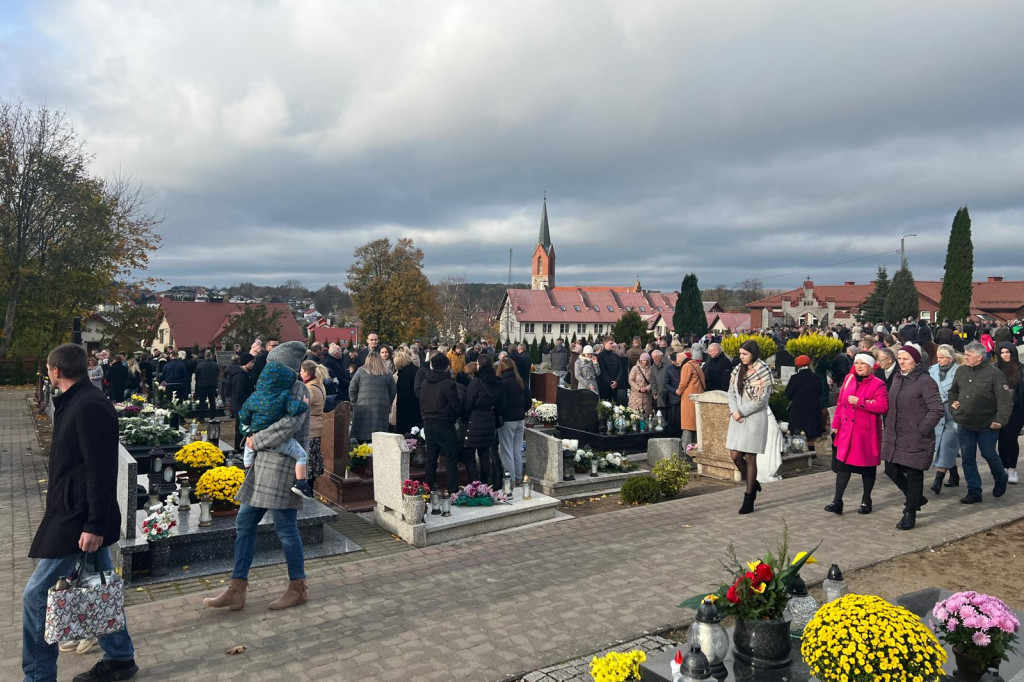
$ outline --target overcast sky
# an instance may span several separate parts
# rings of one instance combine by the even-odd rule
[[[514,281],[526,281],[546,190],[559,285],[628,285],[638,273],[646,288],[672,290],[693,270],[704,288],[759,276],[767,287],[795,287],[808,274],[819,283],[871,280],[879,264],[896,271],[900,236],[909,233],[907,256],[917,279],[941,278],[951,218],[964,203],[972,214],[976,280],[992,275],[1024,280],[1024,3],[1019,0],[858,2],[473,0],[463,2],[167,0],[5,0],[0,5],[0,97],[65,110],[95,156],[96,174],[132,173],[147,186],[165,239],[148,272],[172,284],[279,283],[294,277],[313,289],[328,281],[342,284],[355,247],[377,237],[412,237],[424,253],[427,276],[464,275],[470,281],[506,282],[510,247],[514,252]]]

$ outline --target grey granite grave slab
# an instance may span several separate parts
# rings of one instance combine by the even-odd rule
[[[137,505],[138,464],[135,458],[131,456],[124,446],[119,443],[118,454],[117,488],[117,500],[121,516],[121,536],[130,540],[135,537],[136,526],[133,522]]]

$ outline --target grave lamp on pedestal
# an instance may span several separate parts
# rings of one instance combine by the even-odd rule
[[[575,464],[575,451],[564,449],[562,451],[563,481],[570,481],[575,480],[574,474]]]
[[[156,446],[150,450],[150,472],[148,476],[151,491],[155,487],[159,495],[163,496],[176,491],[176,461],[173,455]]]
[[[710,671],[714,674],[724,673],[726,669],[724,663],[730,644],[728,633],[721,623],[721,617],[711,599],[705,598],[697,610],[695,617],[695,622],[691,625],[688,635],[688,643],[691,649],[702,652],[708,663]]]

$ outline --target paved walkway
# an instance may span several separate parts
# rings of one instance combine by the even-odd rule
[[[139,680],[188,680],[200,675],[209,680],[502,680],[687,622],[687,617],[674,606],[685,597],[707,591],[723,574],[718,562],[730,540],[741,557],[754,556],[776,541],[785,521],[789,523],[792,552],[824,542],[816,554],[823,563],[806,568],[805,578],[820,580],[830,561],[850,570],[944,543],[1024,517],[1024,488],[1013,486],[1004,498],[965,508],[948,492],[926,507],[914,532],[895,531],[901,506],[894,487],[882,478],[875,492],[875,514],[835,516],[820,511],[831,495],[833,476],[825,472],[766,485],[754,515],[737,516],[740,494],[738,489],[402,553],[340,564],[323,563],[309,569],[310,604],[281,612],[269,612],[265,606],[286,587],[283,577],[253,580],[246,611],[233,613],[204,609],[195,594],[130,606],[127,619],[138,649]],[[3,420],[0,466],[2,537],[11,539],[4,547],[3,613],[0,617],[0,679],[17,679],[20,654],[20,590],[32,566],[23,558],[39,515],[42,473],[24,400],[0,392],[0,414]],[[61,654],[61,681],[88,667],[95,658]],[[246,653],[228,657],[226,648],[246,644]]]

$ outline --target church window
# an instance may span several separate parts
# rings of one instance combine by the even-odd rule
[[[542,258],[538,256],[537,263],[537,274],[541,274],[542,268]]]

